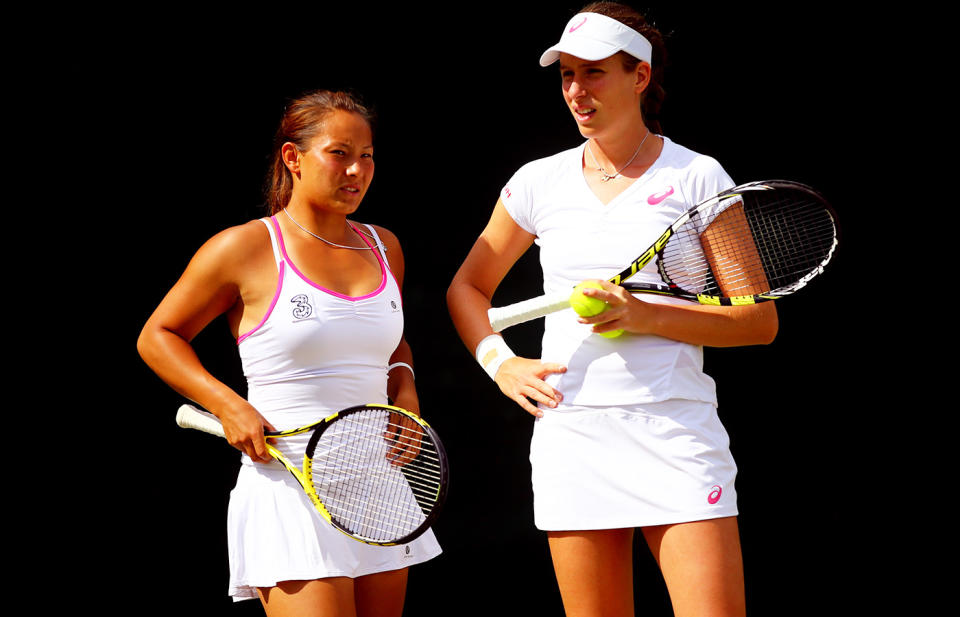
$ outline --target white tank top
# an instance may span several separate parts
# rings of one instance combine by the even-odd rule
[[[381,282],[377,289],[362,297],[349,297],[321,287],[302,274],[288,256],[276,218],[262,219],[269,231],[278,268],[278,286],[267,313],[256,327],[238,337],[238,345],[243,371],[248,381],[248,401],[278,430],[291,429],[317,421],[330,413],[353,405],[387,402],[386,386],[388,361],[403,336],[403,316],[399,286],[389,269],[382,243],[372,227],[367,226],[377,244],[377,248],[364,238],[378,259],[381,269]],[[304,445],[289,438],[276,441],[276,445],[295,461],[302,456]],[[244,463],[250,462],[244,454]]]

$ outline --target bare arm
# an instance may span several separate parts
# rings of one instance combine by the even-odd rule
[[[199,332],[218,316],[235,308],[241,300],[241,290],[247,278],[237,273],[250,265],[250,242],[256,242],[257,229],[251,225],[222,232],[203,245],[194,257],[183,274],[147,321],[138,339],[137,346],[140,355],[152,370],[176,391],[212,412],[223,424],[228,441],[256,461],[267,462],[272,458],[266,453],[263,427],[272,428],[246,400],[206,370],[190,343]]]
[[[623,289],[601,281],[604,290],[588,290],[583,293],[608,302],[611,307],[596,317],[580,319],[584,323],[597,324],[593,330],[600,332],[620,328],[633,333],[652,334],[691,344],[718,347],[740,346],[771,343],[779,329],[776,308],[772,302],[734,307],[706,306],[697,304],[667,305],[644,302]],[[760,260],[753,242],[741,206],[734,206],[720,215],[700,236],[701,244],[721,287],[732,295],[745,295],[769,291],[769,285],[759,265]],[[722,264],[717,264],[714,258],[719,244],[725,244],[725,257]]]
[[[715,347],[726,347],[768,344],[775,338],[778,327],[776,310],[772,302],[743,306],[724,307],[693,304],[686,305],[658,304],[647,302],[630,294],[622,288],[605,281],[599,281],[604,290],[586,289],[583,293],[610,303],[610,308],[599,315],[588,318],[580,318],[581,323],[594,324],[594,332],[604,332],[620,328],[636,334],[651,334],[690,344]]]
[[[454,324],[462,340],[472,355],[483,339],[494,334],[487,317],[493,294],[510,269],[532,244],[534,237],[516,224],[506,211],[502,203],[498,200],[490,220],[456,274],[447,291],[447,303]],[[566,371],[565,367],[552,363],[544,363],[538,360],[517,357],[506,361],[496,373],[495,380],[502,392],[531,414],[539,416],[541,413],[527,398],[553,407],[562,399],[562,395],[543,381],[548,374]]]

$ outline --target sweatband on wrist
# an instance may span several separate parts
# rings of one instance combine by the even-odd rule
[[[497,334],[493,334],[481,340],[476,349],[475,356],[481,366],[487,373],[491,379],[495,379],[496,374],[503,362],[515,356],[514,352],[508,347],[502,336]]]

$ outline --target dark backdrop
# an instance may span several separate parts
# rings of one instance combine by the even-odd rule
[[[447,508],[434,529],[446,552],[411,572],[407,615],[424,616],[486,611],[504,615],[561,615],[544,535],[533,528],[527,453],[533,420],[500,395],[455,335],[444,304],[446,286],[486,221],[502,185],[520,164],[577,144],[581,139],[561,100],[555,68],[541,69],[536,60],[580,4],[566,2],[436,5],[383,9],[356,2],[304,13],[260,10],[216,15],[154,11],[120,16],[122,27],[100,27],[83,36],[82,54],[63,57],[90,108],[83,130],[99,145],[92,181],[102,189],[86,196],[104,233],[90,249],[109,267],[107,281],[122,302],[98,307],[95,330],[110,334],[111,360],[92,362],[100,378],[80,392],[132,421],[136,439],[113,436],[107,456],[125,461],[130,476],[84,482],[74,499],[97,510],[99,523],[83,533],[82,556],[108,555],[108,612],[129,613],[132,606],[151,606],[167,614],[258,615],[257,601],[233,605],[226,595],[225,509],[238,463],[237,452],[211,438],[177,429],[172,418],[182,400],[147,369],[134,351],[138,330],[200,245],[215,232],[262,215],[262,186],[273,132],[286,99],[311,88],[355,88],[379,110],[375,180],[356,217],[395,231],[406,248],[405,331],[414,351],[423,412],[444,438],[452,460],[452,487]],[[842,235],[838,254],[828,273],[801,294],[780,303],[781,332],[772,346],[706,352],[706,369],[718,382],[722,413],[740,469],[738,483],[749,608],[753,614],[845,614],[877,595],[878,580],[862,586],[860,573],[889,558],[867,516],[873,484],[898,480],[873,454],[874,411],[861,386],[877,379],[877,359],[854,301],[827,302],[866,256],[871,230],[864,179],[873,174],[873,111],[883,99],[871,74],[876,50],[863,43],[876,31],[854,14],[828,7],[696,8],[673,3],[649,11],[670,38],[663,131],[676,142],[718,158],[737,182],[782,177],[806,182],[822,190],[839,211]],[[243,392],[242,372],[226,324],[219,319],[195,340],[202,359],[215,374]],[[662,583],[646,547],[637,545],[637,613],[670,614]],[[535,249],[513,271],[494,299],[500,305],[537,293],[540,285]],[[537,355],[541,323],[510,330],[507,341],[521,354]]]

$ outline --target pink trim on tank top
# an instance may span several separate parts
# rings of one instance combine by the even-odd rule
[[[237,340],[238,345],[261,328],[270,316],[278,301],[282,288],[286,263],[306,282],[312,286],[333,296],[350,301],[357,301],[372,297],[383,291],[386,285],[386,277],[387,273],[396,280],[392,272],[386,266],[378,248],[373,251],[381,267],[381,285],[374,291],[361,297],[351,297],[328,289],[316,284],[300,272],[287,255],[281,232],[274,216],[269,218],[275,229],[283,258],[278,265],[278,283],[270,305],[266,313],[257,325],[247,332],[239,336]],[[370,248],[374,248],[372,244],[351,224],[351,227]],[[401,293],[401,304],[403,302]]]
[[[326,288],[313,282],[306,276],[298,270],[296,266],[287,253],[279,225],[274,215],[271,220],[277,233],[277,237],[284,260],[289,264],[291,268],[302,280],[315,288],[335,297],[349,301],[357,301],[367,299],[377,295],[385,289],[387,269],[380,254],[379,250],[372,250],[380,264],[381,274],[381,283],[377,289],[363,296],[355,297],[348,296]],[[372,249],[375,247],[351,224],[350,226],[367,245]]]
[[[262,327],[272,313],[279,299],[283,283],[285,267],[284,269],[285,264],[282,260],[278,266],[278,283],[272,300],[265,314],[258,324],[246,333],[238,337],[237,342],[238,345],[244,341],[248,337],[254,333]]]

